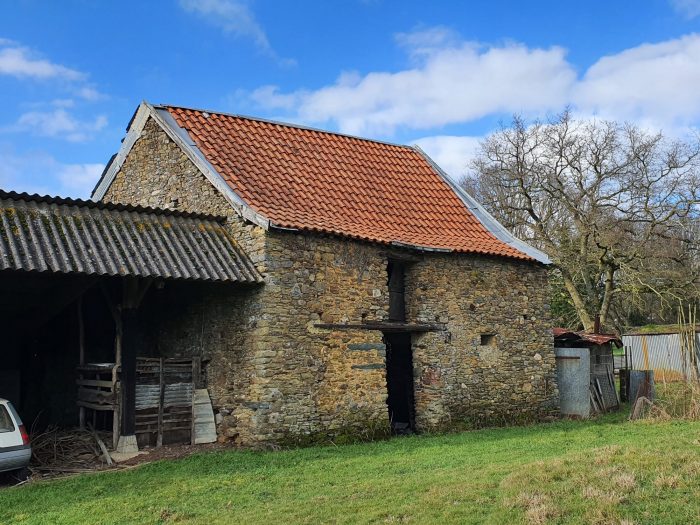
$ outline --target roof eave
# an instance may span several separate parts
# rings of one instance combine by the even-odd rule
[[[431,166],[434,171],[442,178],[461,200],[466,207],[481,223],[488,231],[501,241],[538,262],[547,265],[553,264],[546,254],[517,238],[495,219],[489,212],[461,187],[457,184],[418,146],[414,144],[413,149],[419,153]]]

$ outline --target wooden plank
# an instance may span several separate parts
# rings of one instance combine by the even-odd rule
[[[113,386],[113,382],[110,380],[83,379],[82,379],[76,379],[76,384],[80,386],[91,386],[96,387],[107,388],[111,389]]]
[[[113,405],[104,404],[104,405],[87,402],[78,400],[76,404],[79,406],[81,406],[92,409],[98,411],[109,411],[114,410],[115,406]]]
[[[217,438],[216,433],[216,427],[215,420],[210,398],[207,389],[196,389],[194,393],[193,414],[193,438],[192,443],[197,444],[210,443],[215,442]]]
[[[80,388],[78,391],[78,400],[94,403],[103,404],[113,404],[115,401],[115,396],[113,392],[109,391],[102,391],[91,389]]]

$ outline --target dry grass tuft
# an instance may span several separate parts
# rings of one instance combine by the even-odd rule
[[[624,452],[621,446],[615,445],[610,445],[603,447],[597,448],[592,451],[594,455],[594,460],[595,464],[600,465],[609,464],[614,457],[620,455]]]
[[[520,507],[524,509],[526,517],[529,523],[536,525],[545,523],[549,520],[558,516],[558,511],[553,505],[549,497],[540,493],[530,493],[526,492],[520,494],[515,503]]]
[[[669,475],[661,474],[654,481],[654,485],[658,488],[677,488],[679,485],[681,480],[680,476],[673,474]]]
[[[630,491],[637,487],[636,479],[633,473],[626,472],[622,472],[612,478],[612,481],[618,488],[628,491]]]
[[[603,490],[597,487],[590,486],[586,486],[582,491],[582,496],[587,499],[594,500],[599,500],[603,498],[604,492]]]

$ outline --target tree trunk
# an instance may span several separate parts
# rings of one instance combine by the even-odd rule
[[[614,291],[614,278],[615,268],[613,267],[609,266],[606,270],[605,289],[604,296],[599,313],[600,317],[600,322],[602,326],[606,325]]]
[[[564,270],[559,270],[561,271],[564,284],[574,304],[575,309],[579,318],[583,325],[585,331],[589,331],[593,329],[593,322],[586,308],[585,303],[575,285],[570,275]]]

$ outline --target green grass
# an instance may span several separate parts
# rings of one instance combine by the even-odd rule
[[[0,523],[68,524],[77,523],[192,523],[196,524],[397,523],[692,523],[700,522],[700,422],[627,422],[621,413],[589,422],[564,422],[526,427],[484,430],[443,436],[416,436],[366,444],[320,447],[274,452],[250,452],[232,451],[201,454],[177,461],[164,461],[121,472],[89,474],[51,482],[40,482],[0,491]]]

